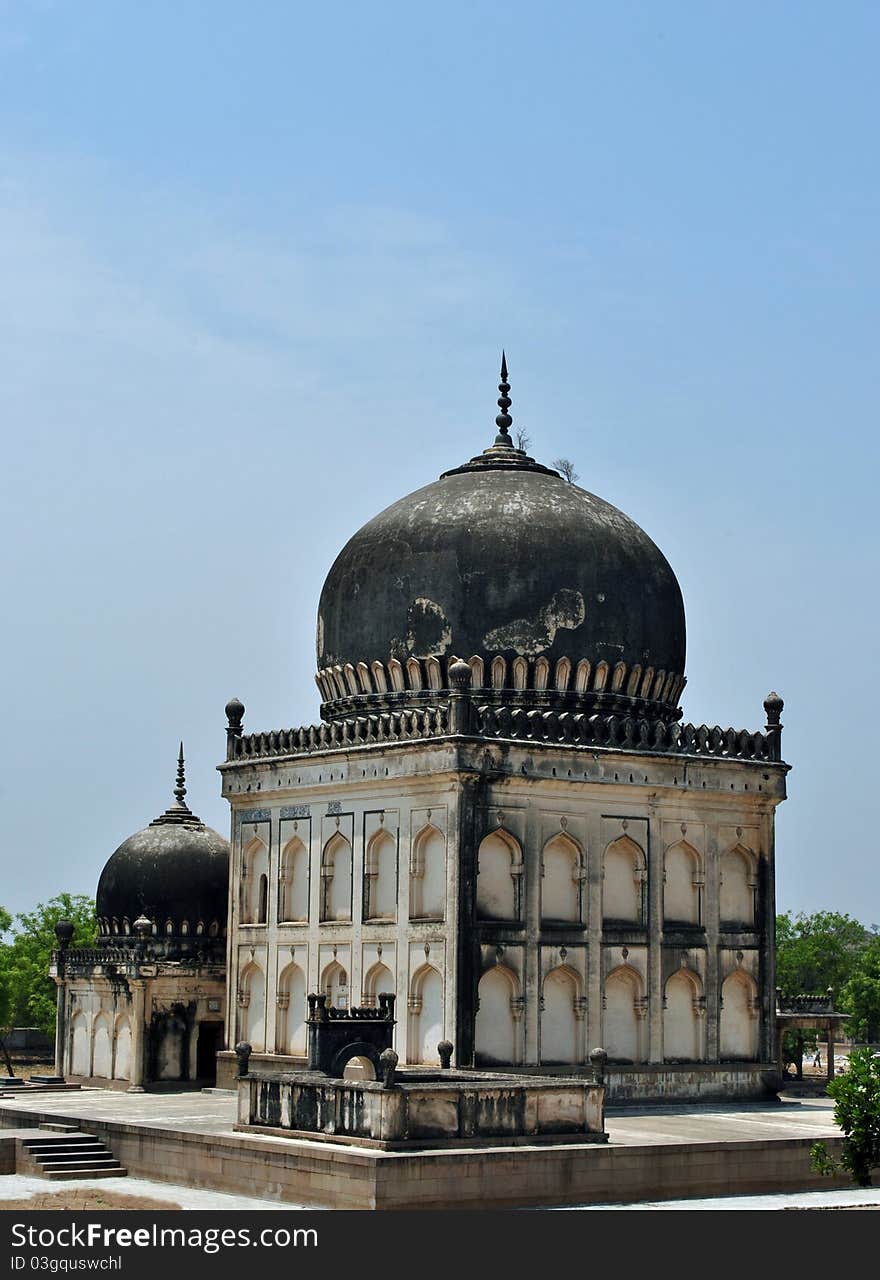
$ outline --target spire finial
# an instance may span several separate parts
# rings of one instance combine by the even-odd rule
[[[497,402],[501,410],[495,421],[499,431],[494,442],[496,446],[503,446],[512,447],[509,430],[513,420],[508,411],[512,402],[509,396],[510,386],[508,379],[508,373],[506,361],[506,354],[503,349],[501,365],[501,381],[499,385],[500,395]]]
[[[183,744],[181,740],[180,745],[177,766],[177,773],[176,786],[174,790],[174,795],[177,802],[181,807],[185,807],[184,800],[186,794]]]

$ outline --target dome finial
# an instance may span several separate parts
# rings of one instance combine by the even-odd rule
[[[181,740],[177,760],[176,783],[173,793],[175,799],[173,804],[159,817],[154,820],[151,826],[171,824],[202,825],[200,819],[192,813],[185,800],[187,792],[185,781],[184,744]]]
[[[512,418],[508,411],[512,402],[509,396],[510,386],[508,379],[508,374],[505,351],[503,349],[501,365],[501,381],[499,385],[500,396],[497,402],[501,410],[495,421],[499,431],[494,441],[495,446],[513,447],[509,432],[512,422]]]
[[[185,807],[184,798],[186,794],[185,778],[184,755],[183,743],[181,740],[178,756],[176,786],[174,790],[175,799],[181,807]]]

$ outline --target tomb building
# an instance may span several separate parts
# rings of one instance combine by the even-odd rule
[[[57,985],[56,1072],[69,1081],[136,1091],[174,1082],[214,1083],[217,1053],[223,1043],[226,970],[226,922],[229,849],[227,841],[198,818],[186,804],[183,747],[181,743],[173,804],[147,827],[126,839],[106,862],[97,887],[96,908],[99,935],[95,948],[70,948],[71,925],[59,922],[50,972]]]
[[[325,995],[331,1007],[376,1006],[382,992],[396,995],[395,1048],[403,1065],[437,1064],[439,1042],[451,1041],[457,1069],[544,1074],[590,1072],[590,1050],[605,1049],[609,1100],[758,1096],[771,1085],[774,1065],[774,814],[784,797],[787,766],[781,759],[781,698],[767,695],[765,727],[755,732],[683,723],[680,701],[685,684],[685,612],[677,579],[660,549],[632,519],[513,445],[506,364],[502,364],[497,432],[491,447],[380,513],[352,537],[329,570],[318,608],[317,649],[320,724],[293,729],[246,733],[240,701],[227,705],[227,759],[219,768],[232,816],[226,1040],[219,1076],[232,1083],[235,1042],[248,1042],[259,1074],[290,1071],[306,1061],[308,992]]]

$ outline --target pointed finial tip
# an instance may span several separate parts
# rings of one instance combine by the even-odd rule
[[[508,411],[511,404],[509,393],[510,387],[508,381],[506,358],[506,354],[503,349],[501,367],[501,381],[499,385],[500,396],[497,403],[502,412],[496,416],[495,422],[498,428],[498,434],[494,442],[496,446],[511,446],[509,429],[512,424],[512,418]]]

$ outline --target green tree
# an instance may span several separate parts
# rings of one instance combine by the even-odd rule
[[[806,993],[819,995],[831,987],[839,1004],[839,994],[857,971],[869,934],[862,924],[849,915],[827,911],[810,914],[780,914],[776,920],[777,984],[786,998]],[[816,1046],[816,1032],[795,1031],[786,1033],[783,1043],[783,1053],[786,1061],[795,1062],[800,1079],[804,1049]]]
[[[844,1133],[843,1148],[840,1162],[834,1161],[828,1153],[825,1143],[815,1143],[811,1149],[811,1164],[822,1174],[831,1175],[842,1169],[847,1170],[858,1186],[872,1186],[871,1171],[880,1166],[880,1056],[868,1047],[850,1053],[848,1069],[828,1084],[827,1091],[835,1103],[834,1118]]]
[[[790,997],[803,993],[821,993],[830,987],[838,994],[857,970],[861,953],[870,936],[864,926],[848,914],[822,911],[810,915],[785,913],[777,917],[776,926],[777,961],[777,983],[784,995]]]
[[[93,946],[97,936],[94,901],[87,896],[61,893],[32,911],[16,915],[10,942],[6,946],[2,962],[11,1005],[5,1025],[31,1025],[39,1027],[50,1035],[55,1033],[56,987],[48,972],[52,950],[56,949],[55,925],[62,919],[70,920],[75,925],[71,946]]]
[[[880,935],[875,933],[860,953],[856,970],[842,989],[840,1003],[843,1010],[850,1014],[847,1030],[853,1038],[873,1042],[880,1040]]]

